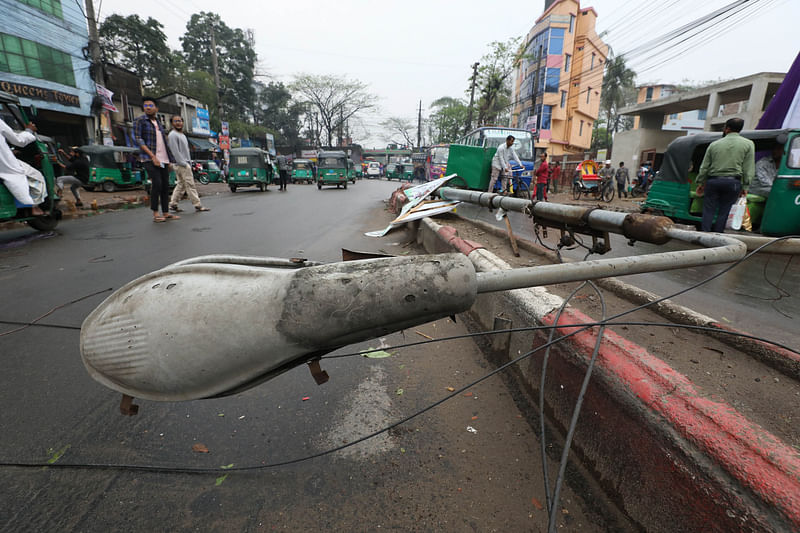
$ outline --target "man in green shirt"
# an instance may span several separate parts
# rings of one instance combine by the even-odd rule
[[[722,138],[711,143],[706,152],[696,180],[698,194],[704,194],[704,198],[701,230],[706,232],[711,231],[723,233],[731,208],[739,196],[745,196],[755,173],[755,147],[752,141],[739,135],[745,122],[739,118],[733,118],[726,121]]]

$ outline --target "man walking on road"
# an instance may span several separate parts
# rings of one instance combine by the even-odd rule
[[[288,178],[288,165],[286,157],[283,155],[278,155],[276,159],[276,163],[278,167],[279,175],[279,183],[280,187],[279,190],[285,191],[287,186]]]
[[[183,120],[181,116],[175,114],[171,119],[171,130],[168,135],[168,146],[175,160],[176,186],[173,192],[169,206],[172,211],[178,212],[182,211],[178,205],[185,191],[197,212],[208,211],[210,210],[203,206],[198,195],[191,168],[191,158],[187,139],[183,131]]]
[[[755,173],[755,147],[753,141],[740,136],[739,132],[743,129],[744,121],[740,118],[733,118],[726,121],[722,138],[710,144],[705,154],[696,179],[698,195],[704,195],[701,230],[706,232],[711,231],[723,233],[731,208],[739,196],[745,196]]]
[[[626,199],[628,195],[627,190],[627,185],[629,177],[628,168],[624,166],[624,162],[621,161],[615,175],[617,184],[618,193],[618,197],[622,198],[624,193]]]
[[[492,160],[491,169],[491,177],[489,185],[488,192],[493,192],[497,179],[501,172],[504,172],[501,181],[501,187],[504,194],[508,192],[508,181],[511,171],[510,161],[513,157],[519,164],[521,160],[514,149],[513,146],[515,139],[514,135],[509,135],[504,143],[499,146]]]
[[[181,217],[169,213],[169,172],[173,157],[169,150],[165,131],[157,116],[158,109],[154,98],[144,97],[141,102],[145,114],[136,118],[133,125],[133,133],[135,141],[140,149],[140,158],[151,182],[151,208],[154,222],[163,222],[168,219],[177,219]],[[159,215],[159,204],[161,208],[161,215]]]
[[[550,175],[550,169],[546,161],[547,157],[546,151],[541,153],[541,160],[539,165],[535,172],[536,180],[536,200],[541,201],[546,200],[546,192]]]

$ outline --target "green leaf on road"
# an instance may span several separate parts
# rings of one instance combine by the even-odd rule
[[[221,469],[228,469],[233,468],[234,464],[235,463],[230,463],[232,464],[224,465],[220,466]]]
[[[371,349],[366,350],[362,350],[360,353],[365,357],[372,358],[385,358],[393,356],[391,353],[381,350],[375,350]]]
[[[60,450],[54,453],[51,457],[47,462],[49,464],[53,464],[59,460],[66,452],[70,447],[71,445],[69,445],[69,444],[65,446]]]
[[[217,478],[216,477],[215,486],[220,486],[225,480],[228,476],[230,474],[224,474],[224,475]]]
[[[396,395],[401,396],[399,395],[403,395],[404,391],[402,388],[398,388],[396,391]]]

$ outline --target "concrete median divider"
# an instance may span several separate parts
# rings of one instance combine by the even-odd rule
[[[722,400],[712,398],[682,374],[643,348],[606,329],[571,449],[630,517],[648,531],[800,531],[800,454]],[[557,326],[558,336],[575,332],[579,325],[597,320],[569,306],[556,322],[556,315],[564,300],[541,287],[480,295],[469,313],[482,330],[534,325]],[[550,354],[545,389],[545,411],[555,427],[566,429],[597,339],[598,328],[594,326],[555,345]],[[415,226],[417,241],[430,253],[456,250],[466,254],[479,272],[511,267],[476,243],[461,240],[453,229],[426,218]],[[497,362],[506,362],[547,342],[547,331],[513,333],[502,344],[502,353],[493,354]],[[543,350],[523,361],[513,374],[525,391],[539,393]]]

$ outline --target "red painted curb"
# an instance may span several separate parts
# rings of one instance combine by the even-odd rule
[[[664,418],[684,438],[695,445],[738,482],[778,511],[800,530],[800,459],[795,451],[758,425],[751,422],[725,402],[705,398],[688,378],[642,348],[606,329],[597,360],[597,367],[631,390],[647,407]],[[598,327],[594,327],[571,337],[571,342],[588,360],[595,346]],[[563,335],[576,329],[568,326],[595,321],[577,310],[568,308],[561,314],[558,331]],[[727,512],[725,507],[709,501],[709,507],[704,511],[710,515]],[[555,325],[555,312],[542,318],[544,325]],[[704,493],[698,486],[699,496],[713,499],[713,495]],[[660,472],[650,472],[651,476],[664,474]],[[722,523],[726,521],[724,516],[720,516]]]
[[[456,229],[450,226],[440,226],[438,233],[443,239],[446,242],[462,253],[467,256],[475,250],[484,248],[484,246],[476,242],[465,240],[459,237],[458,237]]]

